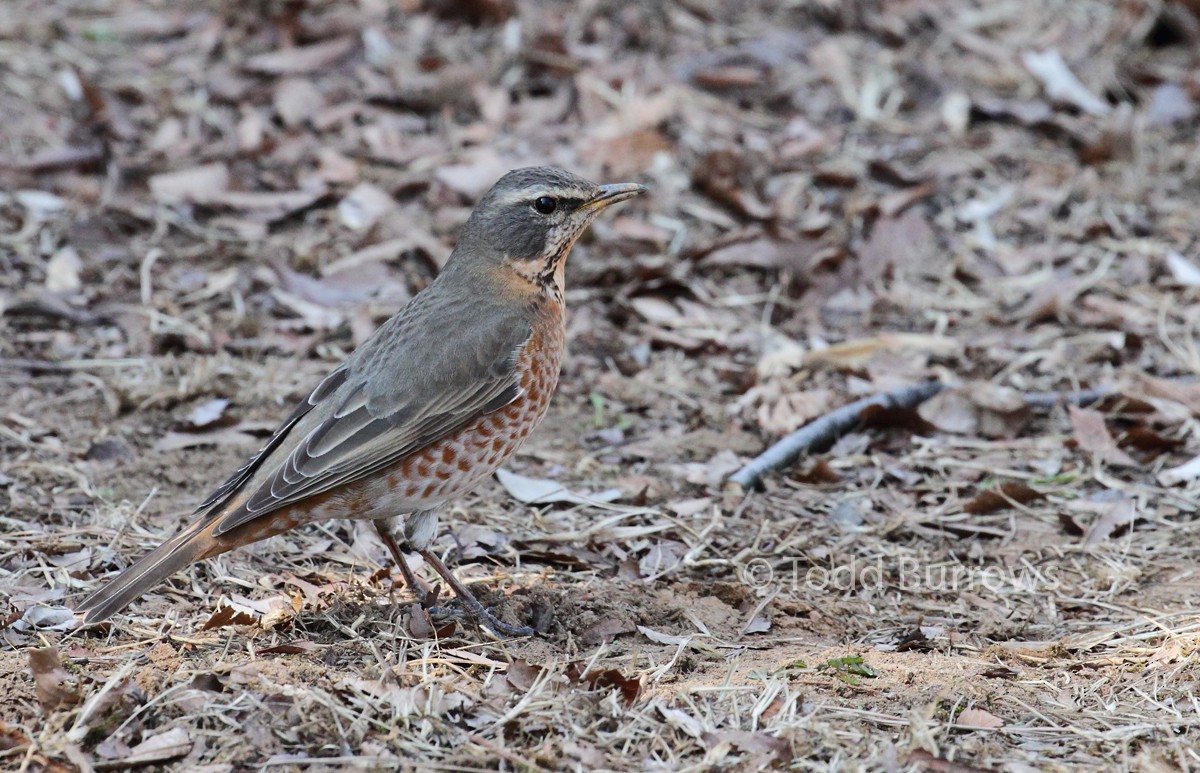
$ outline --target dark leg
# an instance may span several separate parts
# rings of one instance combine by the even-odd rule
[[[387,519],[375,519],[374,523],[381,539],[388,549],[401,572],[407,586],[417,597],[418,603],[425,607],[431,592],[429,588],[414,575],[404,555],[387,526]]]
[[[478,601],[467,588],[431,550],[424,549],[417,551],[445,580],[468,611],[476,620],[497,633],[506,636],[532,636],[535,632],[533,628],[526,626],[513,626],[501,621]]]

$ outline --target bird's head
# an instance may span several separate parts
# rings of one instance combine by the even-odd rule
[[[574,174],[552,167],[529,167],[512,171],[503,176],[480,200],[464,228],[452,260],[461,261],[465,259],[501,266],[542,287],[557,286],[561,293],[563,265],[567,254],[575,242],[596,216],[608,206],[645,193],[646,187],[632,183],[598,185]]]

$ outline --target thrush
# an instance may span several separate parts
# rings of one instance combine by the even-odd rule
[[[645,192],[645,187],[633,183],[599,185],[557,168],[531,167],[506,173],[478,202],[441,274],[374,333],[305,397],[260,449],[196,509],[193,522],[82,601],[75,610],[85,624],[102,621],[122,609],[169,576],[191,564],[317,521],[340,518],[371,519],[413,592],[422,593],[388,522],[401,518],[401,541],[440,574],[472,615],[498,634],[529,635],[533,629],[505,624],[481,604],[431,549],[437,530],[437,508],[474,487],[511,457],[543,418],[557,384],[565,343],[564,268],[568,252],[593,219],[605,208]]]

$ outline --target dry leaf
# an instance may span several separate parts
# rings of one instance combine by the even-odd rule
[[[324,97],[311,80],[304,78],[288,78],[280,81],[276,86],[273,103],[275,111],[285,126],[296,128],[312,117],[324,105]],[[256,147],[259,143],[253,142],[252,147]]]
[[[352,51],[358,42],[356,37],[350,35],[311,45],[284,49],[254,56],[247,60],[244,66],[248,71],[269,75],[302,75],[325,69]]]
[[[82,290],[82,281],[79,275],[83,268],[82,259],[74,247],[68,245],[57,251],[47,262],[45,286],[48,291],[59,293],[74,293]]]
[[[1021,54],[1021,60],[1026,67],[1041,83],[1047,95],[1050,99],[1072,105],[1094,116],[1106,116],[1112,111],[1112,107],[1089,90],[1070,69],[1059,52],[1055,49],[1042,52],[1026,51]]]
[[[388,212],[396,207],[396,203],[387,192],[372,184],[364,182],[352,189],[338,204],[338,213],[344,225],[356,231],[363,231],[372,227]]]
[[[241,445],[252,446],[261,442],[256,436],[241,431],[236,427],[229,427],[206,432],[185,432],[169,431],[154,444],[154,451],[166,452],[208,445]]]
[[[43,711],[48,713],[57,709],[77,704],[83,697],[76,688],[77,679],[66,671],[60,660],[57,648],[52,647],[29,649],[29,665],[33,677],[36,694]]]
[[[985,710],[977,708],[970,708],[962,711],[955,719],[955,726],[968,728],[997,729],[1004,726],[1004,720]]]
[[[230,182],[229,170],[224,163],[212,163],[159,174],[150,177],[149,182],[150,191],[161,203],[195,202],[208,199],[228,189]]]
[[[230,401],[223,398],[215,398],[196,405],[189,416],[189,423],[192,428],[201,429],[215,423],[221,419]]]
[[[519,501],[528,504],[572,503],[577,504],[584,504],[612,502],[621,497],[621,491],[617,489],[610,489],[593,494],[577,494],[568,490],[560,482],[544,479],[537,479],[519,475],[500,468],[496,473],[497,478],[506,491]]]
[[[1013,502],[1024,505],[1044,498],[1044,494],[1018,481],[1007,481],[999,485],[999,491],[982,491],[964,505],[963,510],[969,514],[978,515],[989,514],[1011,507]]]
[[[1131,497],[1123,495],[1108,507],[1092,525],[1084,541],[1088,545],[1093,545],[1100,542],[1121,531],[1137,520],[1138,514],[1135,500]]]
[[[1096,455],[1108,464],[1134,467],[1139,466],[1137,461],[1120,449],[1106,427],[1103,416],[1100,412],[1071,405],[1068,409],[1076,440],[1080,448]]]
[[[147,764],[161,762],[183,756],[190,752],[194,744],[185,728],[177,727],[155,735],[151,736],[131,749],[128,755],[118,760],[124,765],[130,767]]]
[[[1164,470],[1156,477],[1162,486],[1171,486],[1193,480],[1200,476],[1200,455],[1181,465]]]
[[[1185,286],[1200,286],[1200,268],[1176,251],[1168,250],[1165,256],[1166,265],[1176,283]]]

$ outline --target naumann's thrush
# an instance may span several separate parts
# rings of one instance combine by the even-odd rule
[[[193,522],[86,598],[75,610],[85,623],[102,622],[169,576],[190,564],[316,521],[334,518],[372,519],[414,593],[421,592],[388,526],[389,518],[403,516],[402,539],[443,577],[470,613],[499,634],[529,635],[531,628],[506,625],[480,604],[430,548],[437,530],[436,508],[472,488],[510,458],[545,414],[558,379],[564,348],[564,266],[569,250],[591,221],[607,207],[645,192],[639,184],[598,185],[556,168],[518,168],[502,177],[475,207],[443,272],[306,395],[266,444],[195,510]]]

